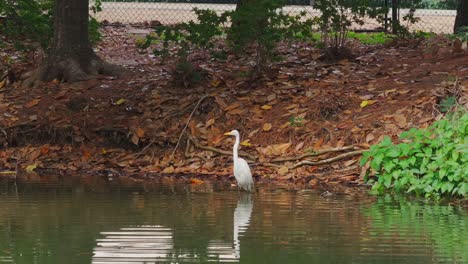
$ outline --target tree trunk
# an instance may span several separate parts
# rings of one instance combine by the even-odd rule
[[[105,62],[98,57],[93,50],[89,38],[88,26],[89,12],[89,0],[55,0],[54,11],[54,34],[48,55],[38,69],[33,72],[26,82],[27,85],[31,85],[38,81],[50,81],[56,79],[63,81],[71,82],[90,79],[94,77],[98,74],[118,74],[120,68]]]
[[[466,0],[459,0],[458,3],[457,11],[457,15],[455,21],[454,29],[454,33],[458,33],[456,32],[462,27],[468,27],[468,1]]]

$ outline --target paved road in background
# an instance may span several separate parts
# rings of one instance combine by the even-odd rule
[[[154,20],[159,21],[164,24],[171,24],[190,21],[196,19],[193,8],[204,9],[209,9],[221,12],[235,9],[235,5],[231,4],[206,4],[184,3],[150,3],[128,2],[103,2],[103,12],[98,13],[97,18],[100,20],[106,20],[110,22],[135,23]],[[411,28],[417,30],[432,31],[438,33],[452,33],[456,12],[453,10],[427,10],[421,9],[416,11],[416,16],[420,18],[419,22]],[[286,6],[282,9],[287,13],[292,14],[298,14],[302,11],[305,11],[309,17],[319,16],[320,12],[310,6]],[[363,29],[372,29],[379,26],[378,22],[369,19],[364,26],[359,27]],[[409,11],[403,8],[400,12],[400,16],[404,15]]]

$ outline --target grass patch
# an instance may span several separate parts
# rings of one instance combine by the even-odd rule
[[[391,41],[396,36],[382,32],[374,33],[363,33],[349,32],[348,35],[349,38],[355,39],[361,42],[362,44],[371,45],[385,44]]]

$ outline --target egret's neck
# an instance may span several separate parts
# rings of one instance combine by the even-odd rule
[[[238,149],[240,142],[240,138],[237,134],[236,136],[236,140],[235,143],[233,147],[233,156],[234,162],[236,162],[238,158]]]

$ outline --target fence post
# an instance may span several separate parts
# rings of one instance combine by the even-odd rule
[[[392,32],[393,34],[397,34],[398,32],[398,19],[399,21],[398,14],[398,9],[399,5],[398,0],[392,0]]]
[[[384,0],[385,15],[384,16],[384,29],[387,34],[388,32],[388,0]]]

